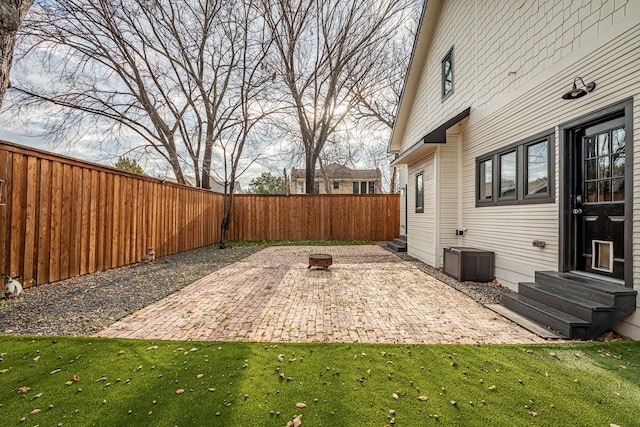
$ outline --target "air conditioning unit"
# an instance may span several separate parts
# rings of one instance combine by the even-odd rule
[[[444,273],[452,277],[461,282],[464,281],[489,282],[494,279],[494,252],[465,247],[451,247],[444,249]]]

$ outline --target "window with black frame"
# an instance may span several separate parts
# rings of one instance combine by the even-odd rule
[[[551,130],[476,158],[476,206],[482,206],[508,204],[550,203],[555,201],[553,191],[553,171],[554,135]]]
[[[451,48],[442,61],[442,98],[444,99],[448,97],[453,90],[453,48]]]
[[[423,173],[421,172],[416,174],[415,181],[415,212],[420,213],[424,212],[424,192]]]

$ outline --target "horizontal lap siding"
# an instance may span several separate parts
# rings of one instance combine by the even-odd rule
[[[0,142],[0,180],[4,181],[0,205],[0,273],[23,276],[24,286],[51,282],[133,263],[140,260],[150,246],[154,246],[158,255],[166,255],[218,242],[222,207],[220,194],[178,185],[159,184],[156,180],[11,144]]]
[[[473,246],[496,251],[496,275],[501,282],[514,288],[518,281],[531,280],[535,270],[549,269],[554,270],[558,269],[559,221],[558,201],[560,176],[559,171],[559,153],[560,137],[557,126],[633,96],[635,100],[634,113],[635,128],[633,140],[627,143],[634,148],[636,190],[640,168],[640,131],[638,125],[638,100],[640,96],[640,62],[637,55],[640,50],[640,29],[639,25],[565,69],[550,76],[540,85],[537,94],[530,93],[495,111],[492,115],[469,126],[465,132],[465,145],[463,187],[463,199],[464,225],[469,229],[464,238],[464,246]],[[475,159],[479,156],[549,129],[556,135],[555,169],[556,183],[556,203],[515,206],[475,207]],[[589,69],[589,79],[597,80],[598,88],[587,97],[574,101],[567,101],[560,98],[558,89],[567,86],[567,76],[577,75],[584,69]],[[634,243],[640,240],[640,195],[635,189]],[[640,279],[640,252],[637,242],[634,251],[634,284]],[[545,248],[532,247],[532,240],[543,240],[547,244]]]
[[[432,154],[426,157],[424,161],[411,166],[408,170],[408,188],[407,192],[408,200],[408,228],[409,232],[408,243],[408,252],[413,256],[425,262],[430,265],[435,265],[436,261],[436,205],[438,202],[435,197],[434,156]],[[416,174],[423,172],[424,204],[424,212],[416,213],[415,209],[416,205]]]

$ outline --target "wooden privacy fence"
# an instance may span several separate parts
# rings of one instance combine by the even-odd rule
[[[46,283],[138,262],[150,247],[154,247],[158,257],[217,243],[220,238],[220,224],[222,219],[223,195],[209,191],[168,183],[155,179],[0,141],[0,273],[23,276],[24,286]],[[395,195],[319,195],[273,196],[236,195],[228,239],[233,240],[390,240],[397,236],[399,229],[399,197]]]
[[[148,247],[154,247],[158,257],[219,242],[219,227],[222,211],[223,196],[217,193],[171,184],[162,184],[159,180],[6,143],[0,142],[0,180],[4,181],[0,201],[0,272],[23,277],[26,286],[54,281],[137,262],[146,252]]]
[[[378,194],[376,195],[257,195],[239,195],[235,196],[233,220],[230,229],[230,239],[243,241],[252,240],[365,240],[380,241],[391,240],[399,235],[399,198],[398,194]]]

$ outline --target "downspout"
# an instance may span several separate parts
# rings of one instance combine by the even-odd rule
[[[464,225],[463,208],[463,181],[462,177],[463,165],[463,144],[464,140],[463,135],[461,129],[457,136],[457,219],[458,229],[463,229]],[[457,242],[459,246],[463,246],[464,235],[458,235]]]

